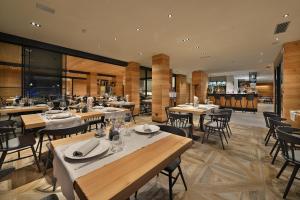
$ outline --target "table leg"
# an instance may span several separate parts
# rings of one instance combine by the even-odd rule
[[[204,131],[204,120],[205,114],[201,114],[200,117],[200,129],[203,133]]]

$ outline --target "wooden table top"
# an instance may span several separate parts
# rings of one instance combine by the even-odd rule
[[[170,106],[169,111],[174,112],[188,113],[192,113],[198,115],[205,114],[207,110],[206,109],[202,109],[190,107],[171,107]]]
[[[154,143],[147,146],[104,166],[76,179],[74,183],[74,188],[80,199],[91,199],[89,200],[98,199],[126,199],[146,183],[163,169],[173,160],[186,151],[190,147],[192,146],[192,139],[174,135],[170,135]],[[62,145],[84,140],[94,136],[94,133],[89,133],[80,135],[53,141],[51,141],[52,149]]]
[[[1,108],[0,111],[0,115],[3,115],[22,112],[41,111],[46,111],[50,108],[47,106],[31,106],[25,107],[17,106],[13,108]]]
[[[116,106],[127,105],[135,105],[135,103],[133,102],[125,102],[111,101],[113,102],[108,102],[106,103],[112,106]]]
[[[21,119],[23,123],[25,129],[38,128],[46,126],[46,123],[42,117],[38,114],[30,114],[26,115],[21,115]],[[85,120],[100,117],[105,115],[105,113],[103,112],[97,111],[93,111],[85,113],[76,113],[75,111],[71,111],[69,112],[73,112],[75,115],[80,116],[81,120]],[[128,109],[121,109],[125,111]]]

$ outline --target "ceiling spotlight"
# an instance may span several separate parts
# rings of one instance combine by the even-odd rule
[[[143,55],[143,53],[141,52],[139,52],[139,55]]]
[[[139,31],[142,29],[140,28],[135,29],[138,31]]]
[[[115,37],[114,39],[116,42],[117,38],[117,37]]]
[[[287,13],[282,16],[285,18],[289,17],[289,14]]]
[[[168,18],[172,18],[172,14],[170,14],[169,13]]]
[[[196,45],[196,49],[199,49],[201,47],[197,46]]]
[[[260,55],[263,56],[265,54],[262,52],[260,52]]]
[[[40,24],[33,21],[30,23],[30,24],[35,27],[41,27],[41,25]]]
[[[189,41],[189,38],[186,38],[181,41],[185,42]]]
[[[277,41],[279,41],[279,38],[277,37],[274,39]]]

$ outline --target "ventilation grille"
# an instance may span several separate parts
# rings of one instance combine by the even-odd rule
[[[277,25],[275,29],[274,34],[277,34],[286,32],[287,29],[290,23],[290,21],[286,22],[285,22],[278,24]]]
[[[41,10],[47,12],[51,14],[54,14],[55,12],[55,10],[54,9],[49,7],[46,5],[40,3],[36,3],[36,8],[37,8]]]

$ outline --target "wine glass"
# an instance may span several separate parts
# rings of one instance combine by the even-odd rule
[[[55,107],[54,106],[53,102],[49,101],[48,103],[47,101],[47,104],[49,108],[49,110],[51,110]]]
[[[121,137],[118,133],[118,135],[114,135],[112,139],[112,151],[114,152],[118,152],[123,150],[123,142]]]
[[[61,110],[65,110],[66,108],[66,102],[65,101],[61,101],[60,104],[60,108]]]

